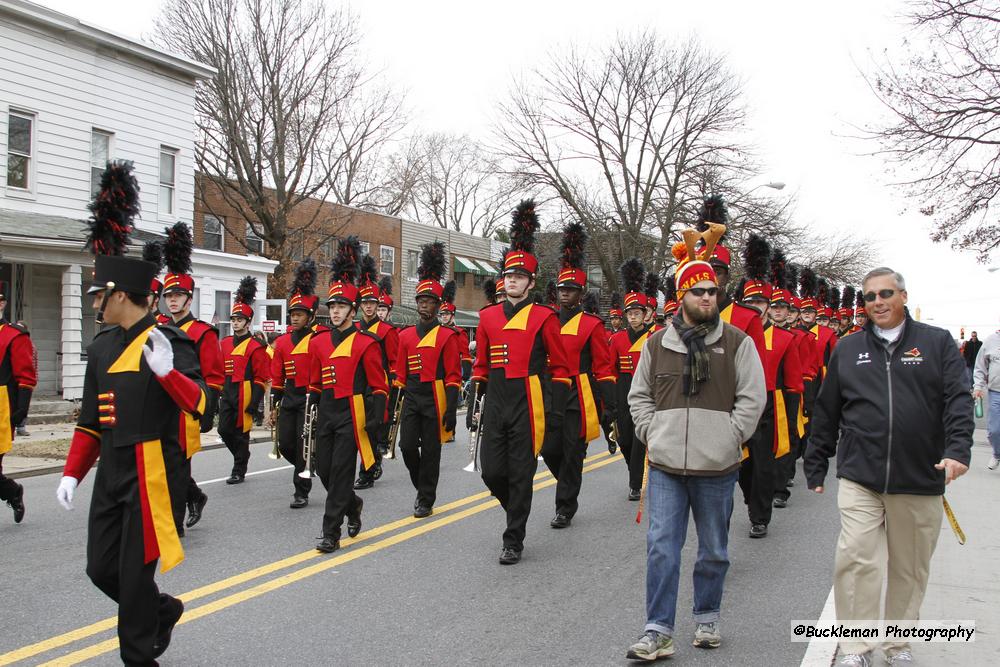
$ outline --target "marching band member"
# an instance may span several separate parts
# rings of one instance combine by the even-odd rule
[[[170,323],[182,331],[194,342],[199,361],[199,370],[206,386],[206,408],[197,422],[188,414],[183,414],[184,424],[179,434],[186,457],[184,463],[188,478],[185,499],[178,517],[179,533],[183,535],[184,527],[181,523],[186,508],[188,517],[185,526],[190,528],[199,522],[208,499],[206,494],[198,487],[191,473],[191,457],[201,449],[200,434],[212,430],[224,379],[222,358],[217,329],[205,322],[194,317],[191,311],[195,282],[192,276],[190,259],[193,243],[190,227],[184,223],[177,223],[167,230],[167,237],[162,247],[168,271],[163,282],[163,299],[170,316]]]
[[[393,383],[399,344],[399,332],[397,328],[381,320],[377,313],[381,298],[380,289],[376,281],[378,275],[374,258],[366,254],[361,261],[359,283],[359,319],[357,323],[359,330],[365,330],[378,337],[383,358],[383,366],[391,387]],[[370,469],[365,469],[363,460],[359,465],[358,477],[354,485],[355,489],[370,489],[382,474],[382,448],[379,443],[385,442],[387,446],[389,424],[385,414],[379,427],[373,452],[375,461]],[[399,392],[391,390],[387,409],[389,415],[393,415]],[[391,287],[391,277],[389,283]]]
[[[621,296],[619,292],[612,292],[610,299],[610,304],[608,322],[609,324],[608,333],[609,341],[611,335],[623,329],[623,316]]]
[[[238,484],[244,481],[250,456],[249,435],[252,428],[254,416],[263,397],[270,371],[270,361],[265,345],[253,337],[250,329],[257,286],[255,278],[248,276],[241,280],[231,312],[230,322],[234,333],[221,341],[225,380],[219,404],[219,434],[234,457],[234,466],[226,484]]]
[[[616,405],[621,407],[617,412],[618,444],[627,467],[629,479],[628,500],[638,502],[642,485],[646,452],[644,444],[635,437],[634,425],[628,406],[628,393],[631,387],[634,371],[637,366],[644,345],[651,332],[645,321],[646,310],[645,305],[646,297],[642,290],[645,269],[639,259],[633,258],[626,261],[620,269],[622,284],[626,292],[624,299],[624,314],[628,326],[612,335],[610,344],[612,367],[616,376]]]
[[[438,311],[442,301],[454,300],[455,286],[453,280],[443,289],[440,281],[445,272],[445,250],[443,242],[435,242],[422,247],[415,298],[419,319],[416,325],[403,329],[399,335],[399,353],[396,360],[395,385],[402,390],[403,407],[401,417],[399,446],[412,483],[417,492],[413,512],[415,518],[424,518],[431,515],[435,501],[440,469],[441,445],[453,437],[461,379],[459,337],[455,330],[441,325],[438,320]]]
[[[346,515],[348,537],[355,537],[360,532],[363,501],[353,490],[354,470],[359,452],[366,470],[374,465],[373,441],[385,410],[388,386],[378,337],[365,330],[358,330],[353,321],[358,301],[357,277],[360,246],[357,237],[351,236],[340,241],[337,254],[332,263],[327,303],[330,314],[331,329],[313,334],[309,344],[310,366],[309,409],[316,405],[315,468],[327,493],[322,528],[322,537],[315,549],[330,554],[340,548],[341,526]]]
[[[570,382],[560,339],[558,319],[555,313],[545,306],[532,303],[528,296],[535,283],[538,261],[532,253],[538,222],[533,201],[525,200],[514,210],[511,228],[511,248],[504,258],[503,270],[506,299],[481,311],[477,335],[477,354],[473,375],[479,392],[487,392],[481,428],[485,429],[482,438],[481,463],[483,480],[506,512],[507,520],[499,562],[507,565],[517,563],[521,559],[526,523],[530,510],[534,476],[547,425],[555,431],[561,427]],[[548,371],[553,385],[551,409],[547,415],[543,408],[543,389],[540,375]]]
[[[468,380],[471,376],[472,360],[468,334],[464,328],[455,325],[456,305],[454,301],[454,290],[452,290],[450,298],[447,292],[447,284],[446,286],[446,292],[439,311],[439,320],[442,325],[454,330],[458,337],[458,343],[461,362],[461,372],[463,381]]]
[[[676,279],[674,275],[669,275],[665,280],[661,288],[665,300],[663,313],[664,323],[664,327],[669,327],[679,307],[676,290]]]
[[[650,334],[664,328],[655,322],[658,306],[657,299],[660,283],[660,276],[650,271],[646,273],[643,290],[646,298],[645,303],[645,308],[644,323],[651,326]]]
[[[553,405],[554,409],[564,415],[562,423],[547,429],[541,453],[549,470],[557,480],[555,499],[555,515],[549,525],[560,530],[569,526],[578,508],[578,498],[581,486],[583,462],[589,442],[600,436],[602,419],[609,430],[616,419],[615,377],[610,367],[609,350],[602,320],[598,316],[584,312],[581,307],[582,294],[587,282],[584,259],[584,251],[587,237],[581,223],[570,223],[564,230],[562,248],[562,266],[556,281],[560,306],[559,312],[560,338],[568,370],[569,391],[553,390],[553,400],[560,395],[565,402],[562,406]]]
[[[0,280],[0,423],[5,424],[9,421],[9,430],[5,427],[0,427],[0,491],[0,501],[7,503],[13,511],[15,524],[23,520],[25,511],[23,486],[2,474],[2,457],[11,450],[16,426],[22,424],[28,413],[37,375],[34,363],[34,348],[25,327],[6,321],[2,315],[6,310],[7,303],[8,283]]]
[[[151,292],[149,300],[149,311],[159,325],[168,324],[172,323],[170,316],[160,312],[159,307],[163,288],[163,284],[158,277],[153,277],[150,288]],[[159,241],[151,240],[144,243],[142,253],[142,259],[152,263],[157,266],[157,276],[163,268],[164,261],[162,243]]]
[[[180,411],[198,416],[207,403],[193,341],[173,326],[158,327],[148,309],[151,281],[158,269],[156,264],[123,256],[138,206],[138,188],[130,163],[114,162],[102,174],[101,189],[92,205],[88,245],[96,255],[93,284],[87,292],[93,295],[99,322],[109,325],[99,331],[88,348],[81,408],[57,494],[58,501],[70,510],[77,486],[100,456],[88,517],[87,574],[95,585],[118,604],[118,637],[122,662],[131,665],[156,665],[155,659],[167,649],[174,626],[184,611],[181,601],[158,590],[154,577],[157,559],[165,573],[185,558],[176,530],[172,505],[183,504],[185,479],[183,464],[185,457],[179,442]]]
[[[309,257],[297,266],[288,305],[290,329],[274,341],[270,375],[272,380],[270,421],[276,428],[280,456],[293,466],[293,496],[290,509],[306,508],[312,485],[311,477],[301,475],[306,465],[302,436],[304,431],[306,398],[310,381],[310,362],[309,349],[311,338],[315,335],[313,326],[319,298],[315,293],[317,270],[315,262]]]

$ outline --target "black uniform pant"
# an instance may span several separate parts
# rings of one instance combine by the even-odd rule
[[[482,436],[480,457],[483,480],[493,496],[497,498],[506,513],[507,527],[503,534],[503,545],[521,552],[531,505],[534,475],[537,470],[537,461],[532,444],[532,426],[524,378],[510,380],[500,379],[490,381],[481,428],[485,429]]]
[[[174,513],[175,523],[178,529],[182,529],[187,505],[201,500],[205,495],[194,481],[191,470],[191,459],[185,455],[182,461],[178,464],[177,469],[173,474],[178,477],[177,485],[181,490],[180,501],[174,503],[172,508]]]
[[[773,408],[769,402],[755,432],[749,442],[749,458],[743,461],[739,473],[739,484],[743,494],[751,524],[769,524],[772,513],[772,506],[778,463],[774,456],[773,446],[774,440]]]
[[[277,425],[278,447],[281,457],[293,465],[292,479],[295,497],[308,498],[312,485],[312,479],[300,477],[299,473],[305,470],[305,461],[303,447],[304,443],[302,438],[305,416],[305,410],[304,405],[297,408],[291,408],[281,407]]]
[[[0,453],[0,502],[3,502],[11,500],[19,494],[21,486],[16,482],[14,480],[3,475],[2,466],[3,455]]]
[[[556,430],[547,427],[544,443],[541,453],[546,465],[557,481],[555,499],[555,512],[573,518],[578,508],[578,496],[581,488],[583,463],[586,454],[587,444],[580,435],[581,421],[578,393],[575,382],[567,394],[568,402],[565,408],[565,417],[562,425]]]
[[[219,421],[218,432],[227,447],[234,457],[233,474],[245,476],[250,456],[249,441],[249,432],[245,432],[237,426],[237,419],[239,415],[239,408],[235,397],[224,396],[220,399],[219,410]],[[245,415],[244,419],[250,419],[250,415]]]
[[[433,507],[436,500],[436,491],[439,479],[441,454],[440,425],[431,388],[429,384],[427,390],[407,388],[399,432],[399,448],[413,485],[417,492],[416,506]]]
[[[114,448],[102,445],[100,464],[97,469],[88,522],[87,559],[87,575],[99,589],[118,604],[118,633],[121,660],[128,665],[154,665],[153,646],[167,608],[164,604],[171,598],[161,594],[154,580],[157,560],[145,564],[144,536],[135,447]],[[174,516],[178,505],[183,506],[184,488],[182,475],[178,474],[184,455],[178,446],[163,445],[163,453]]]
[[[328,407],[321,404],[315,455],[316,471],[327,493],[323,523],[323,535],[339,539],[344,516],[358,512],[362,501],[353,490],[354,472],[358,453],[351,413],[346,399],[328,399],[324,396],[324,401],[330,400],[333,405]]]
[[[629,489],[637,491],[641,489],[645,467],[646,447],[635,435],[635,428],[626,398],[630,389],[632,376],[628,374],[621,374],[616,385],[618,440],[619,448],[627,466],[629,481]]]

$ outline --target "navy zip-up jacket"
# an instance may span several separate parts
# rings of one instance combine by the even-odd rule
[[[823,485],[831,457],[837,453],[837,477],[850,480],[879,493],[930,495],[942,495],[945,488],[945,471],[933,468],[944,457],[969,465],[974,427],[972,398],[968,388],[965,363],[949,332],[914,320],[907,313],[905,325],[897,345],[888,347],[879,340],[870,321],[862,331],[842,338],[834,350],[814,410],[804,469],[810,489]]]

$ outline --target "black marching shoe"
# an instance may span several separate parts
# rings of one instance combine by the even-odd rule
[[[506,546],[502,548],[499,558],[499,563],[503,565],[509,565],[518,563],[521,558],[521,552]]]
[[[176,531],[178,538],[183,538],[185,535],[185,529],[183,523],[180,523],[176,524]]]
[[[557,529],[562,529],[568,527],[571,523],[571,517],[561,513],[557,513],[550,523],[550,527]]]
[[[373,480],[377,480],[380,479],[383,473],[381,462],[376,462],[373,467],[371,472]]]
[[[641,493],[639,489],[630,489],[628,495],[628,501],[639,501]]]
[[[782,498],[777,498],[777,497],[773,499],[773,508],[787,508],[787,500]]]
[[[374,485],[374,478],[368,475],[359,476],[353,486],[354,490],[360,490],[372,488]]]
[[[330,536],[324,536],[316,546],[316,550],[323,553],[332,553],[336,551],[340,548],[339,540]]]
[[[192,527],[199,522],[202,517],[203,510],[207,502],[208,498],[206,494],[202,494],[202,497],[196,501],[188,503],[188,517],[186,523],[187,528]]]
[[[7,501],[7,503],[13,511],[14,521],[17,524],[21,523],[25,514],[25,507],[23,499],[24,493],[24,487],[18,484],[18,489],[16,495],[11,499]]]
[[[789,487],[793,487],[795,486],[795,482],[794,479],[789,479],[787,482],[787,486]]]
[[[763,538],[767,536],[768,529],[766,524],[752,524],[749,534],[749,538]]]
[[[347,515],[347,533],[349,537],[354,538],[360,533],[362,525],[361,518],[361,514],[364,504],[362,499],[358,497],[358,503],[356,509],[351,513]]]
[[[184,612],[184,605],[180,600],[169,595],[161,594],[161,612],[160,627],[153,646],[153,657],[156,658],[163,654],[169,646],[171,639],[172,631]]]
[[[230,477],[226,479],[226,483],[230,485],[239,484],[244,481],[245,475],[233,472]]]
[[[308,497],[297,496],[293,496],[293,500],[290,504],[290,508],[295,509],[305,508],[308,504]]]
[[[422,505],[417,504],[415,507],[413,515],[416,518],[426,518],[432,514],[432,509],[430,506]]]

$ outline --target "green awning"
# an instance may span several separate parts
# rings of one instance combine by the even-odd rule
[[[486,275],[494,276],[499,274],[498,268],[490,263],[483,260],[476,260],[476,263],[480,266],[486,271]]]
[[[415,325],[419,319],[419,317],[415,308],[399,305],[395,305],[392,310],[391,319],[392,324],[399,326]],[[461,310],[457,310],[455,317],[455,325],[463,328],[474,329],[478,326],[479,320],[478,312],[473,312]]]
[[[474,260],[457,255],[454,255],[454,269],[455,273],[466,273],[480,275],[490,275],[495,272],[485,269]]]

